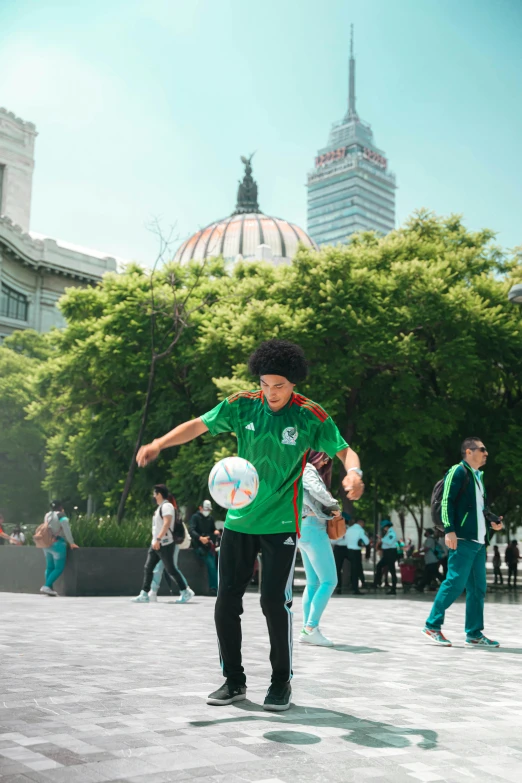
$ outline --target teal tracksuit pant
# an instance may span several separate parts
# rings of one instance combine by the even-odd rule
[[[466,589],[466,607],[465,630],[467,638],[480,638],[484,627],[484,603],[486,591],[486,546],[477,542],[459,539],[455,550],[449,550],[448,567],[448,574],[438,591],[430,614],[426,623],[426,627],[433,630],[440,630],[444,621],[446,611],[462,593]]]

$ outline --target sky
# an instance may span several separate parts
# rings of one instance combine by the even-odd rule
[[[346,112],[350,23],[355,25],[357,114],[373,127],[375,144],[383,150],[397,179],[397,225],[402,224],[415,209],[426,207],[440,214],[461,213],[469,229],[491,228],[506,249],[522,244],[522,1],[517,0],[199,0],[0,0],[0,105],[38,126],[30,230],[146,264],[154,263],[158,241],[149,225],[158,219],[166,234],[173,228],[174,246],[211,221],[228,216],[235,207],[237,184],[244,172],[239,156],[256,152],[253,163],[262,212],[293,221],[306,229],[306,177],[318,149],[326,145],[331,124]]]

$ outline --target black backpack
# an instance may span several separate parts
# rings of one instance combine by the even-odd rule
[[[443,478],[436,483],[433,489],[431,499],[431,512],[432,522],[435,529],[441,532],[445,532],[445,529],[442,521],[441,510],[442,499],[444,490],[444,484],[448,471]],[[465,479],[457,495],[456,502],[458,501],[466,489],[469,483],[469,474],[466,468]]]
[[[182,543],[185,539],[186,534],[186,530],[181,518],[181,514],[178,507],[177,502],[174,497],[171,496],[168,500],[163,502],[170,502],[173,505],[174,513],[172,525],[170,528],[174,543],[178,545]],[[163,503],[160,505],[159,512],[160,516],[163,520],[163,514],[162,509]]]

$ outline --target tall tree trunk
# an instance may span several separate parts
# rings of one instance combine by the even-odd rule
[[[418,549],[422,548],[423,523],[423,508],[424,507],[420,506],[420,515],[419,519],[411,507],[406,506],[407,510],[413,518],[416,526],[418,538]]]
[[[128,471],[120,501],[117,514],[117,521],[119,525],[122,522],[125,510],[126,502],[130,491],[137,466],[136,459],[138,451],[141,445],[148,417],[155,377],[155,368],[156,360],[153,356],[150,367],[147,392],[140,427],[131,459]]]
[[[406,538],[405,533],[405,514],[403,509],[400,509],[398,513],[401,529],[403,542]]]

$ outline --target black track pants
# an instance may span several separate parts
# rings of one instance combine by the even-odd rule
[[[173,560],[175,547],[174,543],[162,545],[159,550],[155,550],[151,546],[148,552],[144,570],[144,579],[142,589],[146,592],[150,591],[153,575],[153,570],[161,558],[164,565],[165,571],[169,579],[177,583],[180,591],[185,590],[188,586],[184,577],[174,564]]]
[[[383,567],[387,567],[392,579],[392,587],[396,589],[397,579],[395,564],[397,557],[396,549],[384,549],[382,552],[382,556],[377,564],[375,577],[374,586],[380,586],[382,579],[382,575]]]
[[[270,641],[270,660],[272,667],[272,682],[288,682],[292,675],[292,586],[296,552],[296,532],[264,535],[253,535],[225,529],[220,547],[218,596],[215,607],[215,620],[222,666],[225,677],[237,684],[244,684],[246,680],[241,655],[242,636],[240,616],[243,612],[243,595],[251,580],[257,555],[261,551],[262,562],[261,607],[267,623]]]

